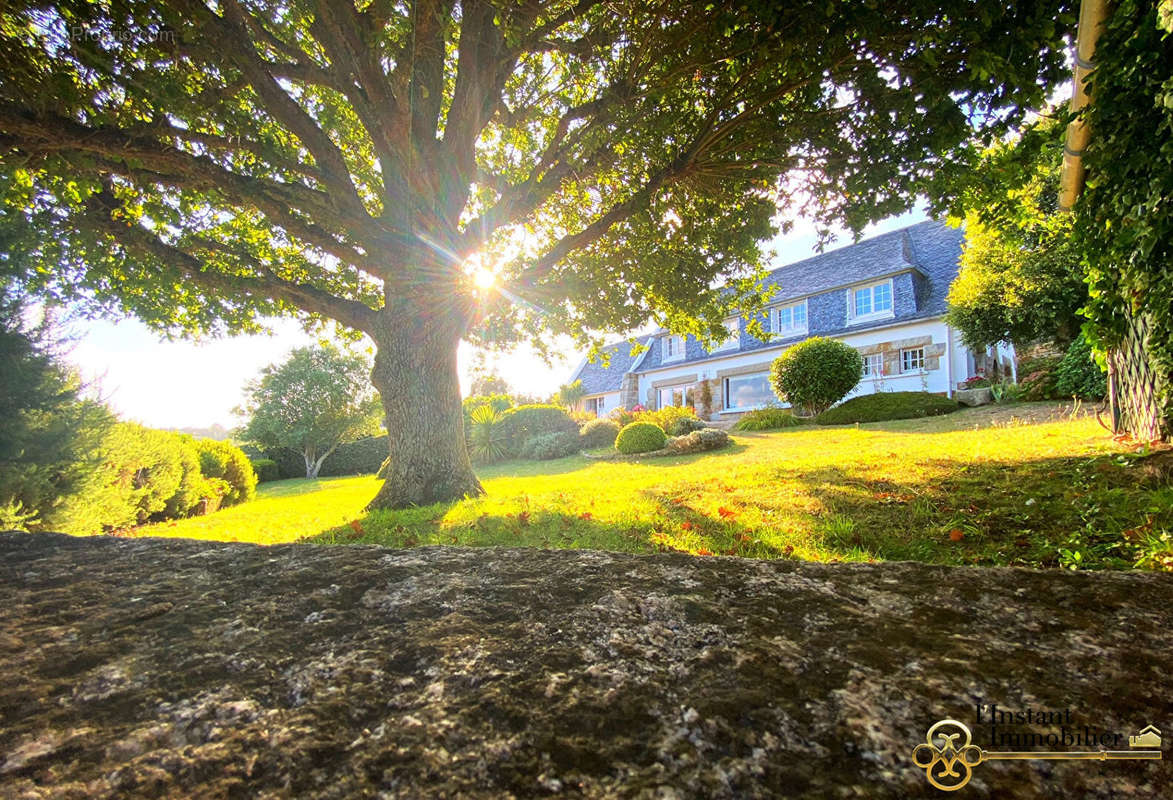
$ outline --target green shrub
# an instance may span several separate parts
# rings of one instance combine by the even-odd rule
[[[1089,342],[1082,335],[1073,341],[1055,370],[1056,396],[1067,398],[1074,397],[1091,400],[1101,400],[1107,392],[1106,374],[1095,361]]]
[[[538,460],[547,460],[560,458],[575,454],[579,451],[579,439],[577,435],[564,431],[560,431],[532,437],[523,447],[520,455],[524,458]]]
[[[819,425],[833,425],[917,418],[950,413],[958,410],[958,403],[945,397],[924,392],[881,392],[853,398],[820,414],[815,420]]]
[[[229,489],[221,499],[221,506],[229,506],[252,500],[255,496],[255,490],[258,479],[247,457],[241,449],[226,442],[203,439],[194,442],[199,453],[201,472],[205,478],[219,478],[229,483]]]
[[[667,441],[667,436],[661,427],[654,423],[645,421],[637,421],[629,424],[621,429],[615,441],[615,447],[620,453],[629,454],[648,452],[665,448]]]
[[[1062,356],[1044,356],[1024,359],[1018,363],[1017,370],[1018,379],[1022,392],[1022,399],[1029,400],[1046,400],[1060,397],[1056,386],[1057,378],[1057,368],[1062,360]]]
[[[681,436],[675,437],[668,441],[666,448],[678,454],[688,454],[715,450],[727,446],[730,442],[730,437],[724,430],[709,428],[704,428]]]
[[[578,426],[564,409],[556,405],[542,404],[530,404],[508,409],[501,414],[499,423],[501,427],[501,445],[506,457],[518,456],[527,441],[540,435],[559,432],[578,434]]]
[[[771,382],[776,394],[782,399],[810,414],[819,414],[840,400],[858,384],[862,376],[863,360],[858,351],[843,342],[823,337],[813,337],[791,347],[775,360],[771,368]]]
[[[773,407],[767,407],[745,413],[733,426],[733,430],[740,431],[757,431],[770,430],[797,426],[802,424],[802,419],[797,417],[788,409]]]
[[[491,463],[500,460],[506,456],[506,429],[502,423],[501,416],[490,404],[484,404],[473,409],[465,425],[466,440],[470,458],[476,463]]]
[[[657,425],[669,435],[676,436],[683,435],[695,430],[705,427],[703,422],[698,418],[693,408],[689,407],[666,406],[656,411],[647,410],[636,412],[633,416],[632,421],[642,421],[651,422]]]
[[[121,529],[166,517],[169,502],[178,494],[187,494],[198,474],[190,469],[192,463],[189,459],[185,468],[184,448],[187,442],[178,434],[149,429],[134,423],[119,422],[111,427],[99,445],[100,467],[89,475],[80,492],[64,499],[59,519],[65,531],[76,534],[89,534]],[[190,501],[177,499],[172,504],[171,513],[182,513],[178,506]]]
[[[178,439],[176,455],[182,471],[178,487],[175,492],[165,503],[162,515],[166,518],[172,519],[185,517],[197,510],[204,499],[214,493],[214,487],[210,486],[202,472],[200,455],[194,439],[189,435],[174,434]]]
[[[265,458],[259,458],[250,461],[259,483],[269,482],[279,480],[280,476],[277,464],[274,460]]]
[[[582,448],[587,449],[609,447],[613,445],[620,430],[619,424],[613,420],[605,419],[595,419],[585,424],[580,430],[580,444]]]

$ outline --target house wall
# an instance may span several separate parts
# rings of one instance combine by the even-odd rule
[[[942,319],[932,319],[852,333],[842,333],[832,336],[866,353],[879,352],[884,354],[885,375],[878,379],[864,379],[847,397],[879,391],[924,391],[946,394],[971,375],[972,359],[955,332],[951,333]],[[637,375],[639,403],[651,408],[656,408],[657,390],[665,385],[710,383],[715,411],[712,417],[720,419],[737,418],[742,412],[723,411],[723,378],[735,374],[768,371],[771,364],[786,348],[782,346],[743,353],[732,352],[728,355],[701,363],[684,363],[677,366],[670,365]],[[923,372],[904,374],[899,373],[900,349],[912,347],[925,347],[926,368]],[[829,292],[838,296],[838,305],[846,315],[846,292]],[[817,335],[820,331],[812,330],[810,335]]]
[[[603,417],[621,405],[620,400],[622,394],[618,391],[589,395],[583,398],[576,408],[581,411],[587,409],[587,401],[593,399],[597,399],[601,401],[599,409],[598,416]]]

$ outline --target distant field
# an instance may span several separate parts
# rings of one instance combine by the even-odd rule
[[[271,543],[307,540],[323,543],[364,542],[400,547],[428,544],[536,546],[646,552],[671,549],[700,554],[835,560],[905,559],[950,564],[1014,564],[1055,567],[1173,567],[1173,486],[1131,447],[1112,441],[1094,419],[1053,403],[978,408],[936,418],[832,428],[803,427],[779,432],[737,435],[734,446],[716,453],[632,462],[601,462],[575,457],[546,462],[512,462],[479,470],[488,495],[480,499],[396,512],[362,512],[378,486],[373,476],[262,484],[256,501],[207,516],[141,528],[139,534]]]

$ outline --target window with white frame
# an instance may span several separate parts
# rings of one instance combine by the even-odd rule
[[[923,370],[925,367],[924,348],[914,348],[901,350],[901,372],[917,372]]]
[[[672,361],[683,359],[685,353],[683,337],[676,335],[673,335],[663,338],[663,354],[662,361]]]
[[[863,320],[893,315],[893,306],[892,283],[890,279],[871,285],[853,288],[849,292],[848,304],[849,318],[853,320]]]
[[[753,409],[775,402],[776,398],[770,386],[768,372],[762,372],[728,377],[723,380],[724,408],[732,411]]]
[[[658,389],[658,408],[662,409],[670,406],[683,407],[691,404],[692,393],[690,385],[678,385]]]
[[[724,325],[726,332],[726,338],[713,348],[713,352],[728,350],[737,348],[740,343],[740,321],[738,318],[726,319]]]
[[[804,333],[808,330],[807,304],[805,300],[800,302],[782,306],[775,307],[770,310],[770,329],[772,333],[782,335],[792,335]]]
[[[877,378],[883,376],[883,357],[882,353],[868,354],[863,356],[863,378]]]

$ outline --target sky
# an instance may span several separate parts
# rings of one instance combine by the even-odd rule
[[[295,320],[274,320],[272,336],[241,336],[200,341],[166,341],[135,319],[76,322],[72,330],[76,343],[68,356],[91,386],[91,392],[104,399],[122,418],[158,428],[209,427],[216,423],[231,429],[242,422],[232,411],[244,401],[243,387],[268,365],[282,361],[293,348],[315,344],[319,338],[305,333]],[[488,354],[488,362],[520,393],[546,397],[566,382],[585,354],[567,341],[563,343],[564,357],[548,365],[525,345],[511,352]],[[816,241],[815,226],[800,219],[789,233],[772,241],[777,255],[770,265],[775,268],[815,254]],[[926,220],[925,212],[916,210],[869,227],[864,238]],[[463,392],[467,393],[470,368],[475,354],[472,347],[462,343],[458,356]],[[828,249],[849,244],[852,238],[844,233]]]

